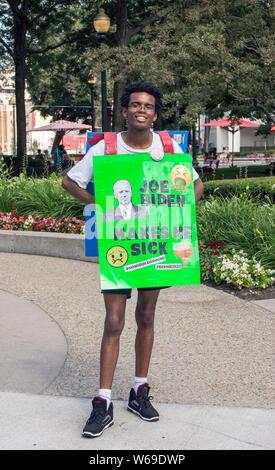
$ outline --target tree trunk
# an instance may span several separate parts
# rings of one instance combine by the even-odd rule
[[[52,147],[53,150],[54,147],[58,147],[58,146],[60,143],[62,139],[65,134],[65,131],[57,131],[55,135],[54,140]]]
[[[208,152],[209,146],[209,141],[210,127],[207,126],[203,129],[205,129],[204,134],[204,143],[203,148],[204,152]],[[209,120],[208,115],[205,115],[205,124],[209,123]]]
[[[117,28],[116,37],[116,42],[118,47],[122,47],[127,46],[127,0],[117,0],[116,19]],[[120,111],[120,106],[119,99],[123,91],[125,85],[125,81],[115,81],[114,85],[113,96],[113,114],[112,131],[120,131],[124,129],[124,119]]]
[[[16,105],[17,140],[17,171],[19,172],[26,167],[26,122],[25,99],[25,90],[26,68],[26,37],[27,21],[26,17],[20,17],[14,14],[14,52],[15,74]]]
[[[121,113],[120,111],[121,109],[119,99],[123,92],[125,84],[124,82],[118,82],[118,81],[114,83],[113,100],[113,114],[112,129],[114,132],[121,131],[124,129],[124,118]]]

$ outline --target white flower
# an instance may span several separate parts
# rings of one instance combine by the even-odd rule
[[[244,286],[249,287],[266,287],[273,284],[275,280],[274,273],[275,275],[275,270],[265,269],[253,256],[253,259],[248,259],[247,254],[242,250],[237,253],[234,249],[231,254],[221,256],[218,263],[215,265],[213,270],[217,281],[224,281],[234,285],[239,288]]]

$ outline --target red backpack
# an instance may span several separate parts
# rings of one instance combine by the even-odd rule
[[[88,138],[88,143],[93,146],[103,139],[104,139],[105,143],[105,155],[112,155],[117,154],[117,133],[105,132],[107,133],[95,134],[92,138]],[[167,153],[173,154],[174,152],[173,142],[172,139],[167,131],[159,131],[158,133],[161,139],[163,147],[164,152]]]

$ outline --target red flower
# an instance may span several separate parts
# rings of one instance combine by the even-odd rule
[[[220,256],[220,252],[218,251],[213,251],[211,254],[215,256]]]

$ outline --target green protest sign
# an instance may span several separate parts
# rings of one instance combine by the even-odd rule
[[[101,284],[101,289],[117,289],[135,287],[153,287],[200,284],[199,257],[196,222],[196,216],[191,157],[187,154],[165,154],[162,161],[154,161],[149,154],[98,156],[93,157],[95,187],[96,215]]]

